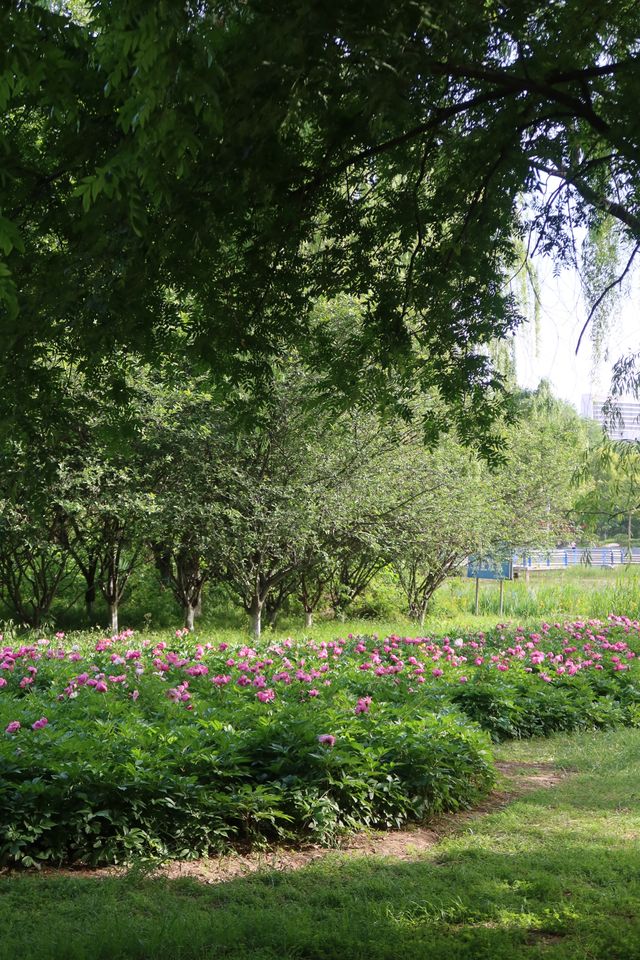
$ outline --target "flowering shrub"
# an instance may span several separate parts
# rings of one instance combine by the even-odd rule
[[[492,785],[493,773],[486,731],[494,738],[545,733],[553,730],[640,723],[640,625],[620,616],[608,620],[542,625],[534,632],[500,626],[490,633],[455,638],[351,637],[328,642],[286,640],[269,646],[202,644],[181,632],[169,641],[135,637],[130,631],[94,642],[57,636],[22,645],[0,643],[0,823],[0,862],[32,864],[44,861],[117,862],[137,854],[189,857],[220,849],[225,843],[309,837],[326,843],[341,831],[366,826],[389,827],[471,803]]]

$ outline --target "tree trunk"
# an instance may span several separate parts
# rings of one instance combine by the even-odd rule
[[[313,626],[313,611],[306,609],[305,612],[305,627],[309,628]]]
[[[197,607],[190,603],[185,604],[185,618],[184,625],[189,632],[193,632],[195,628],[195,618],[198,612]]]
[[[118,634],[118,602],[119,601],[115,600],[109,603],[110,622],[112,634]]]
[[[154,563],[162,584],[166,587],[171,585],[173,572],[172,565],[172,558],[170,550],[158,543],[151,544],[154,558]]]
[[[251,633],[258,639],[261,635],[261,619],[263,603],[258,597],[254,596],[251,601],[248,613],[249,612],[251,620]]]
[[[422,606],[416,596],[409,599],[407,611],[409,619],[416,621],[420,621],[423,617]]]
[[[90,622],[93,616],[93,607],[96,597],[96,590],[95,583],[91,584],[85,592],[85,606],[87,618]]]

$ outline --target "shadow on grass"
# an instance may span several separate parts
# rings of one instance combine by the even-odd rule
[[[639,817],[622,824],[614,804],[584,802],[578,811],[572,803],[580,784],[572,783],[549,806],[550,791],[532,795],[436,846],[428,856],[411,863],[334,855],[294,873],[270,872],[211,886],[191,880],[144,879],[134,872],[123,878],[7,876],[0,881],[1,960],[126,960],[167,957],[178,960],[307,958],[311,960],[441,960],[507,960],[539,957],[631,960],[640,956],[640,859],[637,841],[627,835]]]
[[[267,871],[212,886],[189,879],[148,879],[135,870],[124,877],[37,876],[17,873],[0,877],[0,960],[246,960],[514,960],[545,957],[554,960],[638,960],[640,955],[640,730],[585,734],[501,747],[500,756],[550,762],[578,771],[552,789],[531,793],[497,812],[462,822],[461,830],[411,862],[332,854],[296,872]]]

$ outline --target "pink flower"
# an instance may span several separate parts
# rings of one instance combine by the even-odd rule
[[[335,745],[336,739],[335,735],[327,734],[323,734],[318,736],[318,742],[322,745],[327,746],[331,748]]]
[[[199,663],[190,667],[186,668],[186,673],[191,676],[207,675],[209,671],[207,665]]]
[[[265,690],[259,690],[256,695],[259,700],[264,703],[272,701],[275,699],[275,694],[274,690],[269,688]]]
[[[102,693],[107,692],[107,684],[102,681],[99,681],[95,683],[95,691],[98,692]]]
[[[7,685],[7,682],[5,678],[1,677],[0,678],[0,688],[1,688]]]
[[[372,701],[372,697],[360,697],[354,710],[354,713],[357,715],[363,713],[369,713]]]
[[[432,676],[436,678],[437,678],[443,675],[443,670],[438,668],[434,668],[432,671]]]
[[[13,721],[8,724],[5,730],[5,732],[9,734],[13,734],[17,732],[21,727],[20,721]]]
[[[308,696],[311,697],[315,697],[319,696],[319,691],[316,689],[310,689],[308,692]]]
[[[459,678],[459,682],[462,683],[466,683],[468,682],[468,678],[466,676],[462,676]]]
[[[135,701],[139,698],[139,691],[136,689],[134,689],[131,694],[131,698],[134,702]]]
[[[31,725],[33,730],[38,730],[43,728],[48,725],[48,720],[46,717],[42,717]]]

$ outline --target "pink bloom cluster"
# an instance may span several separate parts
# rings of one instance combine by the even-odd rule
[[[167,690],[166,694],[169,699],[175,702],[181,702],[185,704],[187,710],[193,709],[193,705],[189,702],[191,699],[191,695],[188,689],[189,685],[189,681],[184,681],[175,687]]]
[[[356,715],[363,713],[369,713],[372,701],[372,697],[368,696],[359,698],[354,711]]]
[[[331,748],[335,745],[336,741],[336,736],[329,734],[323,734],[318,736],[318,742],[322,745]]]
[[[24,645],[0,644],[0,698],[11,694],[17,687],[28,700],[30,690],[50,690],[59,701],[97,695],[124,696],[131,701],[144,700],[147,678],[153,687],[166,684],[166,698],[190,711],[201,699],[247,696],[267,706],[282,698],[322,703],[334,683],[346,680],[354,694],[356,715],[369,713],[375,689],[401,685],[409,694],[418,694],[421,685],[448,682],[467,684],[478,671],[507,675],[530,674],[532,682],[553,683],[597,670],[618,676],[634,668],[640,648],[640,624],[626,617],[610,616],[607,622],[592,620],[542,624],[534,631],[500,625],[494,633],[457,637],[354,637],[299,643],[289,638],[260,649],[246,644],[234,649],[227,644],[200,643],[180,630],[174,641],[134,640],[133,630],[99,640],[90,651],[84,652],[61,635]],[[14,720],[5,730],[14,734],[19,728]]]

